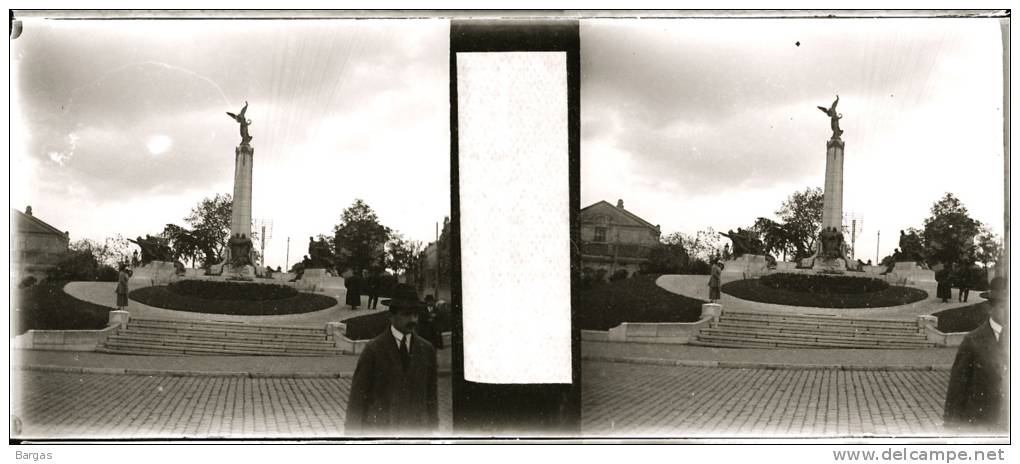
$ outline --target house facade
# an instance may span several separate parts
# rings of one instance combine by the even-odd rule
[[[13,272],[12,277],[19,280],[31,276],[41,280],[49,271],[53,270],[69,250],[69,233],[60,230],[33,215],[32,207],[27,206],[24,213],[11,208],[11,268]]]
[[[582,209],[579,215],[581,230],[581,255],[582,269],[587,268],[594,270],[605,269],[608,276],[620,269],[624,269],[631,275],[640,270],[642,264],[647,262],[652,249],[659,244],[661,231],[658,225],[654,225],[625,209],[623,200],[619,200],[615,206],[603,200]]]

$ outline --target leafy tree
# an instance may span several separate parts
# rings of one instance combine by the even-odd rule
[[[821,227],[824,195],[821,188],[810,187],[802,191],[795,192],[783,202],[776,214],[782,222],[782,227],[786,244],[786,251],[792,251],[796,260],[812,256],[816,239],[821,231]]]
[[[1001,239],[994,234],[987,226],[982,225],[976,240],[976,250],[975,257],[977,262],[981,263],[986,274],[990,264],[1002,262],[1001,261],[1003,251]]]
[[[953,265],[969,266],[975,262],[977,250],[974,242],[979,233],[980,223],[969,217],[968,211],[957,198],[950,193],[946,193],[944,197],[934,203],[931,209],[931,216],[925,219],[923,234],[925,254],[929,265],[942,264],[946,266]]]
[[[119,234],[113,237],[107,237],[102,244],[96,241],[87,238],[78,240],[69,245],[70,250],[86,252],[95,258],[97,265],[103,265],[111,267],[115,267],[128,260],[128,252],[131,243]]]
[[[391,230],[379,223],[378,218],[374,211],[361,199],[356,199],[354,203],[343,211],[340,223],[334,227],[334,241],[337,270],[351,269],[359,271],[385,262],[385,244],[390,239]]]
[[[677,232],[668,235],[662,238],[659,245],[652,248],[649,254],[648,261],[641,265],[641,269],[643,273],[669,274],[675,274],[684,272],[688,266],[689,258],[688,254],[683,245],[684,239],[682,233]]]
[[[721,252],[720,242],[721,240],[720,235],[712,228],[710,227],[703,230],[699,230],[694,235],[689,234],[679,233],[671,234],[664,239],[665,243],[674,242],[680,244],[687,254],[689,259],[699,259],[703,261],[709,261],[720,256]]]
[[[171,242],[171,246],[179,258],[200,259],[203,268],[221,262],[230,236],[232,201],[231,194],[217,194],[211,198],[205,198],[198,203],[184,220],[190,226],[190,230],[174,225],[169,225],[164,230],[164,235]]]
[[[761,217],[756,220],[754,224],[750,229],[756,233],[764,246],[764,251],[768,254],[776,256],[782,255],[785,261],[787,253],[795,253],[796,249],[793,244],[793,239],[784,225],[767,218]]]
[[[100,245],[91,239],[81,239],[69,245],[69,250],[57,264],[56,268],[48,276],[51,280],[66,281],[115,281],[117,277],[117,271],[113,266],[118,264],[117,255],[112,254],[106,244]],[[98,259],[96,255],[101,255],[112,263],[111,265]]]
[[[397,274],[409,273],[413,268],[416,262],[416,258],[422,250],[423,246],[420,241],[410,240],[398,233],[392,233],[390,241],[386,243],[386,252],[385,263],[386,267],[392,270]]]

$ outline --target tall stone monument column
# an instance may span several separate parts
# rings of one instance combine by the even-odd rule
[[[847,270],[847,247],[842,233],[844,142],[841,138],[843,132],[839,126],[839,121],[843,116],[835,111],[839,100],[838,96],[829,109],[821,106],[817,107],[829,116],[832,134],[826,145],[826,164],[823,205],[822,229],[815,243],[815,252],[813,256],[804,260],[800,266],[827,272],[842,272]]]
[[[844,142],[838,137],[828,139],[826,147],[826,168],[823,201],[823,210],[822,229],[834,228],[841,231],[842,225],[843,186]]]
[[[231,217],[231,236],[229,240],[222,272],[231,278],[249,280],[255,277],[251,228],[253,159],[254,149],[251,144],[251,137],[248,131],[251,120],[244,118],[248,105],[246,101],[244,106],[238,114],[228,113],[240,126],[241,143],[235,148],[235,168],[233,198]]]
[[[251,238],[251,217],[252,205],[251,201],[252,191],[253,157],[253,147],[249,144],[242,143],[235,148],[235,169],[231,223],[231,237]]]

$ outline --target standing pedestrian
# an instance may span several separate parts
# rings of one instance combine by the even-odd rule
[[[128,305],[128,293],[129,289],[128,284],[130,275],[126,265],[122,263],[119,265],[118,276],[118,283],[115,291],[116,295],[116,305],[118,310],[124,310]]]
[[[361,294],[362,280],[359,275],[359,271],[353,271],[352,275],[349,278],[345,279],[345,286],[347,290],[345,301],[346,304],[351,307],[351,310],[357,310],[361,302]]]
[[[709,300],[713,303],[717,301],[721,298],[720,285],[721,287],[721,277],[722,265],[719,260],[715,260],[711,268],[708,286],[709,286]]]
[[[373,310],[377,308],[381,284],[378,270],[373,270],[366,280],[365,290],[368,296],[367,309],[371,309]]]
[[[402,283],[394,289],[391,299],[382,301],[383,306],[388,306],[389,328],[368,343],[360,356],[352,381],[345,422],[345,432],[349,435],[419,435],[433,433],[438,426],[437,375],[437,353],[430,343],[414,333],[420,313],[424,308],[424,303],[420,301],[414,288]]]
[[[951,291],[952,287],[950,274],[951,272],[949,267],[946,267],[936,272],[936,280],[937,284],[936,293],[936,297],[940,299],[942,303],[947,303],[951,297]]]
[[[972,284],[972,280],[975,274],[973,267],[963,267],[957,274],[957,285],[959,289],[958,302],[967,302],[969,297],[969,292]]]

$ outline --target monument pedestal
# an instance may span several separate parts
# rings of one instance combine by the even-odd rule
[[[720,277],[722,283],[751,278],[757,278],[768,273],[768,263],[766,257],[761,255],[756,255],[746,254],[731,260],[723,262],[723,269]]]
[[[933,285],[937,284],[935,277],[935,272],[916,263],[917,262],[896,262],[893,269],[887,276],[892,282],[914,285],[918,285],[929,284]]]
[[[341,277],[335,276],[329,274],[326,269],[319,268],[305,269],[301,278],[295,283],[298,289],[304,291],[323,293],[335,296],[346,296],[345,280]]]
[[[178,279],[174,263],[165,261],[152,261],[139,268],[133,269],[132,274],[129,280],[129,288],[132,289],[142,287],[166,285]]]

